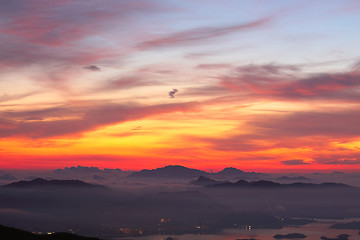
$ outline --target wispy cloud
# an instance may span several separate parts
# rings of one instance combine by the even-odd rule
[[[304,162],[304,160],[300,159],[294,159],[290,160],[287,160],[281,161],[282,164],[292,166],[301,165],[305,165],[309,164],[308,162]]]
[[[180,46],[186,44],[192,44],[200,42],[209,39],[226,35],[233,33],[238,32],[249,30],[254,28],[258,28],[264,26],[272,20],[269,16],[268,18],[264,18],[254,21],[246,23],[227,26],[219,27],[208,27],[198,28],[176,32],[171,34],[167,36],[156,38],[152,40],[145,41],[139,44],[138,47],[140,49],[146,49],[162,47]]]
[[[357,90],[360,86],[360,72],[356,71],[352,71],[341,73],[324,73],[312,74],[306,77],[301,76],[301,71],[297,66],[287,65],[279,65],[270,64],[266,65],[247,65],[238,67],[229,75],[219,76],[219,86],[229,89],[231,91],[236,91],[259,97],[289,101],[305,99],[319,99],[351,101],[356,101],[360,99]]]
[[[77,106],[62,106],[38,110],[28,111],[9,111],[0,113],[0,126],[2,126],[0,137],[19,136],[34,138],[48,138],[65,135],[79,134],[96,129],[100,127],[142,118],[154,115],[179,111],[191,111],[196,108],[199,104],[192,102],[187,103],[169,104],[146,106],[96,103],[90,104],[84,104]],[[33,120],[35,116],[37,120]]]

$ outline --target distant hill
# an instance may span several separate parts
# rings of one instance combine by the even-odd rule
[[[360,230],[360,221],[351,221],[353,222],[343,223],[337,223],[330,226],[330,229],[353,229]]]
[[[223,188],[237,188],[241,187],[252,188],[272,188],[276,187],[277,188],[282,186],[282,184],[270,181],[266,181],[264,180],[248,182],[248,181],[242,179],[238,181],[233,183],[230,182],[226,183],[221,183],[217,184],[209,185],[206,187]]]
[[[3,187],[10,188],[35,188],[52,187],[73,188],[107,188],[105,187],[106,186],[87,183],[79,180],[48,180],[40,178],[36,178],[36,179],[29,181],[20,181],[11,183],[3,186]]]
[[[188,168],[183,166],[177,165],[170,165],[164,167],[151,170],[147,170],[147,169],[136,172],[131,173],[128,177],[133,178],[194,178],[202,176],[209,178],[222,179],[245,178],[258,178],[266,176],[267,174],[252,172],[245,172],[241,170],[232,167],[226,168],[216,173],[209,173],[201,170]]]
[[[303,176],[290,177],[286,176],[280,176],[282,177],[278,177],[277,180],[290,181],[301,181],[310,180],[310,179]]]
[[[222,183],[222,182],[209,178],[203,176],[199,176],[201,177],[198,177],[198,179],[191,181],[190,184],[198,186],[202,186],[211,185],[215,184]]]
[[[233,178],[249,178],[262,177],[268,175],[263,173],[249,172],[245,172],[241,170],[231,167],[227,167],[229,168],[224,168],[223,170],[216,173],[212,173],[211,176],[213,176],[217,178],[224,178],[228,179]]]
[[[66,167],[63,169],[58,169],[54,170],[54,173],[76,173],[81,174],[86,173],[90,173],[94,174],[103,172],[97,167],[93,167],[79,166],[75,167],[74,166],[70,167]]]
[[[295,239],[306,238],[307,236],[303,234],[299,233],[292,233],[284,235],[278,234],[274,236],[273,237],[273,238],[278,239]]]
[[[68,233],[58,233],[39,235],[35,234],[22,230],[14,228],[4,226],[0,225],[0,239],[9,240],[66,240],[99,240],[98,238],[86,237]]]
[[[296,182],[298,183],[285,184],[281,184],[276,182],[270,181],[261,180],[259,181],[253,181],[249,182],[245,180],[239,180],[239,181],[231,183],[232,182],[224,183],[219,183],[215,184],[207,185],[207,187],[218,188],[237,188],[241,187],[252,188],[357,188],[345,184],[339,183],[324,183],[320,184],[306,183]]]
[[[203,175],[207,175],[209,173],[200,170],[187,168],[182,166],[176,165],[171,165],[161,168],[159,168],[151,170],[142,170],[138,172],[131,173],[128,177],[131,178],[191,178],[198,177]]]

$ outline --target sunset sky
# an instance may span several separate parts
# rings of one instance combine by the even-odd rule
[[[167,0],[57,0],[49,1],[27,0],[2,0],[0,10],[0,168],[47,169],[81,165],[132,170],[177,165],[206,170],[218,170],[230,166],[249,171],[360,171],[360,1],[356,0],[307,0],[247,0]]]

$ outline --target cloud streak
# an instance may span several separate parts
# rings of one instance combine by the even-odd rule
[[[272,20],[272,19],[268,17],[246,23],[227,26],[221,27],[204,27],[181,31],[173,33],[168,36],[158,38],[151,40],[145,41],[139,44],[138,43],[138,48],[144,50],[154,48],[179,46],[189,44],[194,44],[206,40],[234,33],[261,27],[264,26]]]
[[[151,116],[165,113],[176,112],[182,112],[191,111],[198,107],[198,103],[190,102],[189,103],[167,104],[148,106],[135,106],[115,104],[97,104],[76,106],[63,106],[39,110],[29,111],[4,112],[0,113],[0,125],[2,129],[0,136],[1,138],[15,136],[35,138],[49,138],[58,136],[78,134],[96,129],[101,127]]]
[[[254,97],[252,98],[260,97],[277,100],[291,101],[307,99],[351,101],[358,101],[360,98],[358,92],[360,85],[360,72],[356,70],[340,73],[324,73],[312,74],[306,77],[299,77],[301,72],[299,67],[290,65],[280,65],[268,64],[266,65],[246,65],[235,68],[230,75],[225,75],[218,77],[219,81],[218,88],[224,88],[234,92],[240,92]]]
[[[305,160],[299,159],[293,159],[291,160],[287,160],[281,161],[282,164],[290,166],[305,165],[310,164],[306,162],[303,161]]]

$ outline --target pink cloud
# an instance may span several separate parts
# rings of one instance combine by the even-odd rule
[[[264,26],[271,21],[271,18],[265,18],[246,23],[222,27],[206,27],[187,30],[176,32],[168,36],[158,38],[151,40],[145,41],[139,44],[138,47],[140,49],[146,49],[160,47],[168,47],[200,42],[200,41],[222,36],[237,32],[243,31]]]
[[[37,0],[29,1],[24,1],[21,0],[8,4],[3,5],[1,13],[8,23],[0,26],[0,31],[4,34],[19,37],[26,40],[27,43],[48,45],[51,46],[57,46],[66,45],[74,41],[81,39],[90,35],[95,35],[114,20],[120,21],[129,20],[135,14],[143,14],[161,11],[164,7],[152,1],[137,0],[131,1],[63,1],[49,1],[45,3]]]
[[[168,104],[145,106],[112,104],[96,103],[77,106],[63,106],[38,110],[28,111],[9,111],[0,113],[0,125],[2,129],[0,137],[21,136],[33,138],[45,138],[66,135],[80,134],[83,132],[90,131],[104,126],[143,118],[154,115],[180,111],[193,111],[199,104],[192,102],[188,103]],[[47,120],[50,118],[61,118],[58,120]]]
[[[289,65],[279,65],[269,64],[267,65],[247,65],[236,68],[230,75],[219,76],[219,86],[227,89],[231,91],[240,92],[254,98],[260,98],[258,97],[286,100],[315,99],[324,99],[345,100],[352,101],[360,99],[356,89],[360,87],[360,72],[356,70],[342,73],[324,73],[314,74],[307,77],[298,77],[300,70],[298,67]]]
[[[229,68],[232,66],[229,64],[200,64],[195,67],[198,69],[216,69]]]

